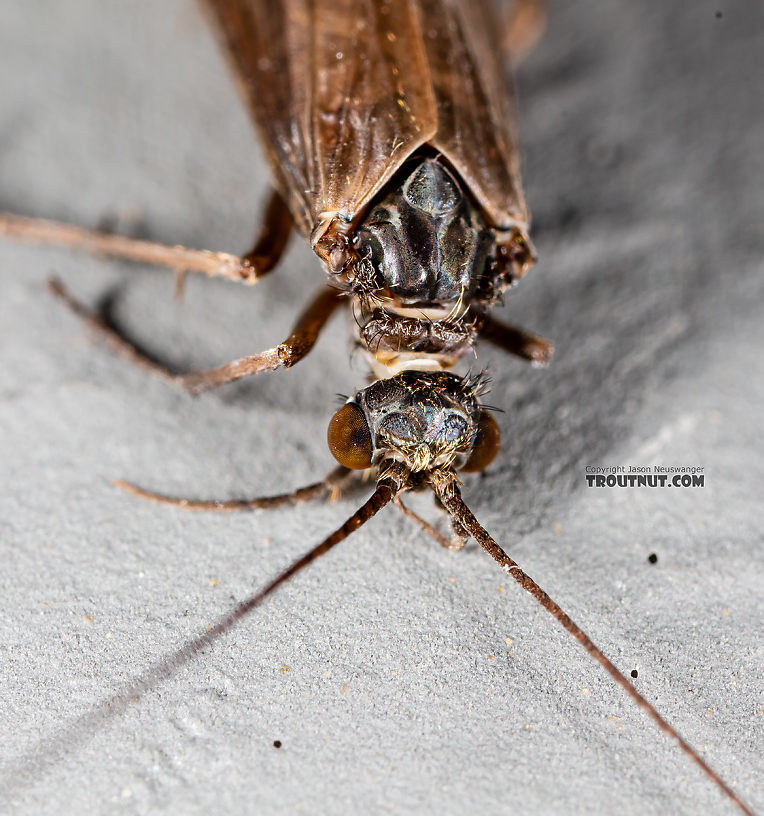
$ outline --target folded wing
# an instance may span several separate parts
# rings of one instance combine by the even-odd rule
[[[204,0],[225,39],[245,99],[254,116],[279,187],[301,232],[314,235],[334,218],[353,224],[400,166],[414,152],[426,144],[443,153],[458,172],[494,226],[503,229],[528,223],[520,185],[512,112],[511,88],[502,69],[495,21],[483,2],[450,0]]]

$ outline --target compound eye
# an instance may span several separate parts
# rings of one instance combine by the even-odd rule
[[[365,417],[361,409],[355,403],[348,403],[335,413],[329,424],[327,435],[327,440],[331,453],[340,464],[351,469],[365,469],[371,466],[372,462],[373,448],[371,436]]]
[[[460,469],[464,472],[476,472],[484,470],[493,460],[498,452],[500,446],[501,436],[500,430],[495,420],[486,410],[481,410],[478,421],[478,427],[472,449],[466,462]]]

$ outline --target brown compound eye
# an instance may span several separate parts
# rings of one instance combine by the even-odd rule
[[[500,447],[501,437],[500,429],[491,415],[485,410],[481,410],[478,421],[478,428],[471,452],[466,462],[460,469],[464,472],[477,472],[485,469],[494,459]]]
[[[365,416],[359,407],[353,403],[348,403],[333,415],[328,428],[327,439],[331,453],[340,464],[351,469],[366,469],[372,465],[373,448],[371,436]]]

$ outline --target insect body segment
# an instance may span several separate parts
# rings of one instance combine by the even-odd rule
[[[351,270],[346,284],[355,295],[361,346],[368,351],[375,374],[384,377],[407,368],[429,370],[449,369],[472,348],[478,326],[477,316],[482,315],[488,302],[494,300],[496,263],[496,237],[454,175],[439,158],[424,157],[405,168],[401,184],[391,185],[390,191],[364,215],[351,241],[353,256],[344,268]]]
[[[427,308],[455,302],[464,296],[473,297],[490,274],[495,244],[495,235],[463,192],[456,179],[439,160],[427,158],[420,162],[399,187],[395,189],[367,213],[356,232],[357,254],[370,260],[385,291],[404,306]]]

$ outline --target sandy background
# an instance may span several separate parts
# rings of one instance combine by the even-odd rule
[[[136,702],[103,703],[259,587],[353,512],[354,502],[237,516],[193,515],[137,501],[110,486],[113,476],[192,497],[238,497],[285,490],[319,477],[332,466],[324,432],[337,398],[363,382],[364,369],[348,364],[347,326],[337,319],[309,359],[293,370],[191,399],[114,359],[43,288],[53,271],[90,304],[111,298],[114,315],[131,335],[176,366],[205,368],[281,341],[321,274],[307,247],[294,241],[280,271],[253,290],[190,279],[185,303],[174,303],[169,273],[0,241],[0,811],[12,813],[308,813],[697,814],[735,811],[559,628],[473,545],[457,556],[441,550],[392,510],[382,514],[197,659]],[[540,372],[483,347],[505,442],[500,459],[464,492],[478,516],[626,672],[638,669],[636,685],[749,801],[764,810],[762,783],[762,455],[764,252],[764,9],[756,2],[631,3],[626,0],[552,2],[549,32],[518,75],[526,184],[541,261],[501,314],[556,340],[554,367]],[[264,198],[267,171],[216,44],[191,0],[27,2],[0,6],[0,208],[207,248],[245,251]],[[691,465],[705,467],[706,488],[694,490],[591,490],[584,483],[586,465]]]

